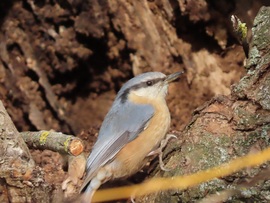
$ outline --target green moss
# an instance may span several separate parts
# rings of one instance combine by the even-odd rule
[[[48,131],[43,131],[41,135],[40,136],[40,141],[39,139],[40,145],[44,145],[46,143],[47,139],[48,135],[49,137],[50,132]]]

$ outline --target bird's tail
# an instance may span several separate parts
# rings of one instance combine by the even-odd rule
[[[97,189],[93,189],[89,183],[82,192],[83,192],[81,198],[81,203],[91,203],[92,201],[93,196],[96,190]]]

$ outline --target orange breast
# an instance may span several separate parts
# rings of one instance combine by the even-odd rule
[[[150,103],[154,106],[155,112],[146,129],[134,140],[126,145],[116,156],[113,162],[109,164],[114,178],[118,178],[131,175],[137,172],[144,164],[145,157],[153,150],[157,148],[161,141],[165,137],[170,125],[170,114],[165,100],[157,98],[155,101],[143,100],[141,98],[137,98],[137,96],[133,95],[131,100],[140,103]]]

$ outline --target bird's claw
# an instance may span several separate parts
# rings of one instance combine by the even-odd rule
[[[171,169],[166,168],[164,163],[163,160],[163,153],[162,151],[167,144],[170,139],[172,138],[177,139],[177,136],[176,136],[172,134],[167,134],[165,139],[162,140],[159,148],[153,151],[152,151],[147,155],[150,156],[158,154],[159,156],[159,163],[161,170],[166,171],[170,171]]]
[[[177,137],[175,135],[171,134],[167,134],[165,139],[161,141],[160,149],[159,158],[159,163],[161,170],[165,171],[169,171],[173,169],[166,168],[162,158],[163,152],[162,153],[163,148],[167,145],[168,141],[172,138],[177,139]]]
[[[132,197],[131,195],[130,200],[132,203],[137,203],[135,201],[135,197],[133,195]]]

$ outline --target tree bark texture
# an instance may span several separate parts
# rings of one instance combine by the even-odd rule
[[[218,96],[214,98],[201,107],[194,111],[194,115],[192,120],[179,137],[179,141],[170,145],[167,150],[167,168],[175,168],[168,172],[163,172],[157,169],[153,174],[157,176],[169,177],[193,173],[220,165],[236,157],[242,156],[246,154],[258,152],[269,146],[270,126],[270,113],[269,108],[270,102],[269,98],[270,92],[270,17],[270,7],[262,7],[254,21],[254,25],[252,29],[252,40],[250,43],[250,50],[246,65],[247,75],[242,78],[239,83],[232,86],[232,92],[231,96]],[[252,178],[257,176],[270,166],[266,162],[264,165],[253,168],[246,169],[226,177],[213,180],[184,191],[173,191],[156,194],[140,199],[140,202],[188,202],[201,199],[210,194],[214,194],[232,188],[236,187],[241,184],[246,186],[250,182],[255,181],[250,185],[241,193],[226,202],[245,202],[250,201],[269,202],[269,170],[259,182]]]
[[[36,168],[34,162],[26,145],[13,123],[11,119],[7,113],[4,107],[2,102],[0,100],[0,126],[1,130],[0,141],[0,157],[1,161],[0,170],[0,184],[1,190],[0,201],[4,203],[5,202],[48,202],[52,199],[47,193],[51,193],[51,189],[45,184],[43,184],[44,180],[41,168]]]
[[[0,93],[3,99],[7,101],[7,110],[20,130],[27,131],[30,127],[40,130],[53,130],[74,134],[78,134],[81,130],[100,124],[113,100],[115,93],[124,82],[134,75],[148,71],[161,71],[165,73],[170,73],[186,68],[186,79],[180,82],[181,92],[175,86],[170,89],[178,93],[169,96],[169,106],[178,110],[172,112],[174,127],[182,128],[190,117],[190,111],[214,95],[230,93],[229,85],[238,80],[242,73],[241,68],[244,56],[239,46],[226,49],[232,42],[227,41],[232,37],[228,20],[226,15],[233,11],[233,7],[242,8],[238,3],[228,4],[224,3],[208,3],[204,0],[196,1],[148,1],[144,0],[136,1],[99,1],[95,0],[87,1],[40,1],[24,0],[14,2],[10,10],[3,20],[0,35],[1,44],[0,49],[1,59],[0,68],[2,85]],[[251,16],[242,16],[249,24],[260,4],[250,0],[245,9],[250,9]],[[210,50],[225,51],[224,56],[220,56]],[[224,15],[220,10],[226,10]],[[235,63],[231,63],[232,58]]]
[[[167,148],[168,167],[174,167],[172,171],[164,173],[155,168],[156,175],[169,176],[195,172],[227,161],[234,157],[258,150],[267,146],[268,129],[266,125],[268,121],[268,88],[267,84],[268,66],[266,55],[265,41],[257,42],[254,34],[246,70],[243,67],[244,55],[242,47],[238,45],[231,28],[230,15],[235,14],[250,27],[257,12],[262,5],[270,5],[268,0],[207,1],[203,0],[94,0],[16,0],[12,1],[2,0],[0,6],[0,97],[18,131],[28,131],[51,130],[77,135],[85,141],[85,148],[88,153],[96,139],[97,131],[117,92],[123,83],[135,75],[148,71],[160,71],[167,74],[185,69],[186,74],[178,83],[172,84],[169,90],[168,103],[172,118],[171,130],[179,132],[189,123],[177,142]],[[17,190],[24,191],[25,200],[19,202],[44,202],[59,201],[61,182],[67,177],[58,155],[45,150],[41,151],[30,150],[37,166],[27,163],[32,159],[23,143],[12,139],[10,159],[6,163],[7,168],[12,166],[13,155],[18,155],[18,160],[21,165],[18,175],[25,182],[23,174],[31,168],[31,175],[38,183],[30,178],[34,185],[31,189],[25,184]],[[162,202],[166,200],[177,201],[187,201],[193,198],[200,198],[205,194],[217,190],[217,186],[224,188],[231,182],[237,184],[237,177],[245,177],[248,172],[244,171],[236,175],[235,179],[231,177],[213,181],[195,189],[150,196],[151,201]],[[4,192],[12,183],[5,172],[0,181]],[[249,73],[231,91],[230,86],[240,80],[247,69]],[[192,111],[208,100],[212,100],[196,110],[191,123]],[[2,197],[14,202],[8,194]],[[255,173],[256,169],[251,169],[251,174]],[[12,135],[17,137],[17,131]]]

